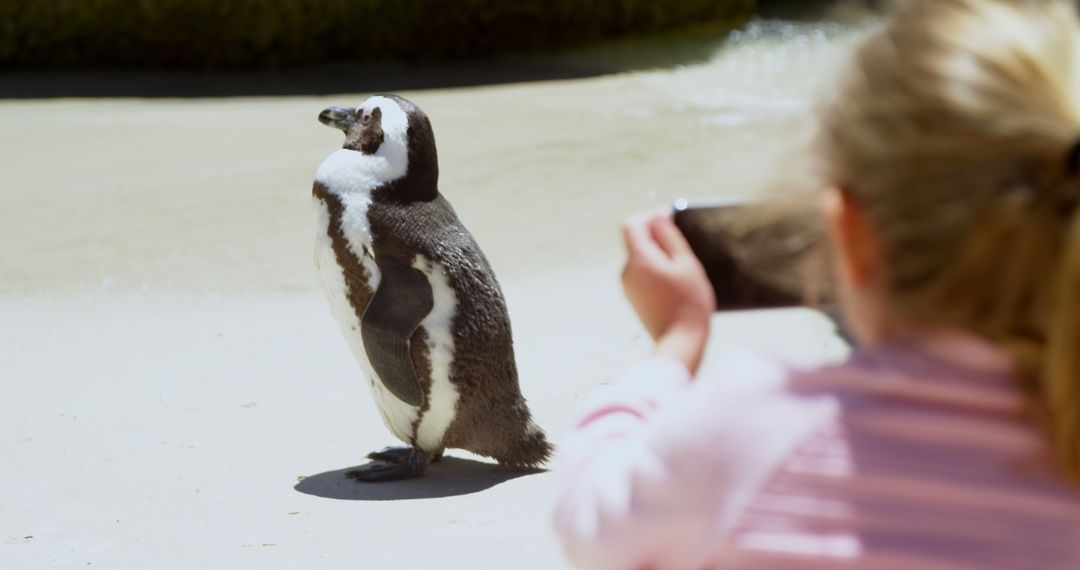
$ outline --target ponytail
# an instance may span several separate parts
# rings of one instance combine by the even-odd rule
[[[1019,385],[1032,416],[1046,431],[1063,475],[1080,485],[1080,142],[1080,26],[1073,0],[903,0],[885,26],[862,45],[823,108],[818,144],[826,184],[843,185],[866,209],[882,244],[890,306],[912,326],[968,331],[1000,345],[1014,357]]]

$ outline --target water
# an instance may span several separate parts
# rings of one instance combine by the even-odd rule
[[[705,61],[671,68],[586,79],[406,93],[429,113],[436,129],[442,166],[442,190],[475,233],[502,274],[533,273],[549,267],[610,263],[619,256],[616,227],[621,218],[638,209],[666,207],[675,197],[754,194],[772,174],[784,171],[821,83],[843,57],[863,26],[815,22],[757,21],[727,36],[704,42]],[[340,142],[340,134],[319,125],[314,118],[325,105],[357,103],[363,96],[201,100],[63,100],[0,103],[0,145],[5,151],[0,208],[6,215],[0,231],[0,293],[150,290],[206,292],[310,290],[314,287],[309,261],[311,222],[307,202],[313,168]]]

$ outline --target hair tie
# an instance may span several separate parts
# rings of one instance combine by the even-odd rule
[[[1071,147],[1066,157],[1066,163],[1067,173],[1071,176],[1077,175],[1080,171],[1080,138],[1078,138]]]

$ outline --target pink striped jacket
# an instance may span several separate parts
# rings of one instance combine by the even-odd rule
[[[1080,569],[1080,490],[1055,475],[1044,436],[1026,419],[1021,398],[1012,381],[1009,361],[987,343],[961,335],[940,335],[919,344],[860,350],[844,365],[814,370],[793,370],[770,358],[736,348],[718,355],[719,373],[693,382],[681,364],[654,358],[638,364],[617,384],[600,389],[588,403],[578,426],[562,445],[556,468],[560,481],[554,524],[569,559],[579,568],[614,569],[790,568],[945,569]]]

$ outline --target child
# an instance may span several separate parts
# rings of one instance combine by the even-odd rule
[[[845,364],[818,370],[794,370],[749,351],[732,348],[717,355],[716,377],[694,379],[708,333],[712,297],[702,269],[668,217],[634,218],[624,228],[629,258],[623,277],[626,295],[656,342],[654,356],[630,369],[619,383],[596,393],[560,453],[561,486],[554,522],[569,558],[580,568],[694,569],[698,568],[1057,569],[1080,567],[1080,169],[1080,45],[1074,7],[1064,0],[908,0],[862,47],[822,111],[818,152],[825,176],[823,208],[845,319],[862,345]]]

